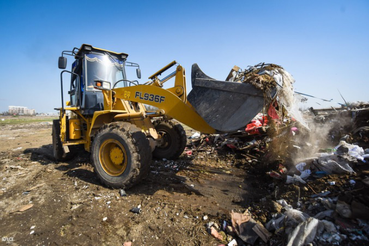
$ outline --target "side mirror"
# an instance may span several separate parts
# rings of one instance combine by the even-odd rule
[[[65,57],[61,57],[63,56],[59,57],[58,64],[59,69],[65,69],[67,65],[67,58]]]
[[[141,72],[140,68],[137,68],[136,70],[136,74],[138,79],[141,79]]]

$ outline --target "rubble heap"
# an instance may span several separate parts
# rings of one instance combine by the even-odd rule
[[[211,156],[229,161],[233,165],[254,171],[249,175],[257,175],[261,177],[269,177],[268,187],[270,194],[266,196],[256,203],[249,204],[244,211],[230,211],[229,218],[210,222],[206,225],[208,232],[220,241],[229,245],[263,244],[274,245],[305,245],[311,243],[315,245],[349,244],[364,245],[369,242],[369,196],[367,191],[369,184],[369,151],[368,147],[369,131],[369,108],[344,108],[331,112],[311,110],[304,115],[309,123],[309,130],[292,118],[275,117],[272,110],[268,109],[268,114],[259,114],[246,128],[231,134],[202,135],[195,133],[191,136],[186,152],[187,156],[196,155]]]

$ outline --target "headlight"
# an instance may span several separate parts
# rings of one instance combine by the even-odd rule
[[[107,81],[101,81],[97,80],[96,82],[95,80],[95,86],[93,86],[97,89],[104,90],[110,90],[111,88],[111,83]]]

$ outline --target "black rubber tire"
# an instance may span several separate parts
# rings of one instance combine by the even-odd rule
[[[146,177],[149,171],[152,158],[151,149],[145,134],[136,126],[127,122],[114,122],[103,126],[96,135],[92,143],[91,152],[92,160],[95,172],[103,184],[111,188],[121,188],[128,189]],[[110,159],[102,156],[105,144],[115,141],[117,147],[121,149],[124,153],[122,159],[125,163],[125,167],[118,171],[118,175],[114,175],[105,170],[104,167],[108,170],[108,166],[113,166],[105,161]]]
[[[53,151],[53,155],[57,162],[58,161],[64,161],[69,160],[72,156],[70,152],[69,153],[65,153],[63,149],[60,137],[60,120],[53,120],[52,133],[52,139]]]
[[[161,145],[156,146],[155,150],[153,152],[153,157],[160,159],[166,158],[164,159],[177,159],[183,152],[186,146],[187,140],[186,134],[181,124],[166,120],[158,120],[152,123],[159,135],[162,135],[163,139]]]

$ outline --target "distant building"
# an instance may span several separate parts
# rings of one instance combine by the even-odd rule
[[[9,106],[9,114],[15,115],[13,114],[20,115],[36,115],[36,113],[35,109],[28,109],[27,107],[19,106]]]

